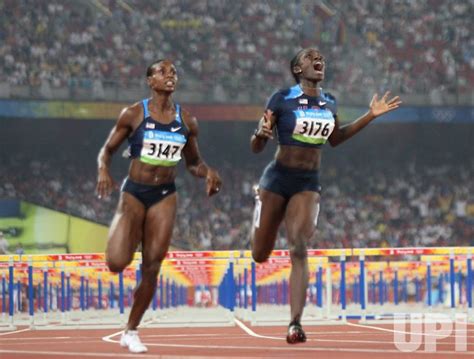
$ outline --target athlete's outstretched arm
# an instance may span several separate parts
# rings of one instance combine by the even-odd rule
[[[335,127],[329,138],[329,141],[332,146],[336,146],[348,139],[364,128],[368,124],[377,117],[388,112],[396,109],[402,103],[398,95],[389,100],[387,100],[390,92],[386,92],[383,97],[379,100],[377,94],[374,94],[369,106],[369,111],[351,123],[341,127],[340,126],[336,115],[335,118]]]
[[[206,178],[206,192],[208,196],[211,196],[219,191],[222,185],[221,179],[217,171],[206,164],[201,156],[198,145],[198,123],[195,117],[192,117],[188,112],[183,110],[182,113],[183,120],[189,130],[187,142],[183,150],[183,154],[187,168],[192,175],[201,178]]]
[[[268,139],[273,139],[273,126],[275,122],[275,117],[271,110],[267,109],[264,113],[263,117],[259,121],[258,126],[255,132],[251,138],[251,148],[254,153],[258,153],[262,151],[267,143]]]
[[[98,164],[98,176],[96,190],[97,195],[100,198],[110,195],[115,185],[109,170],[111,159],[113,155],[124,141],[130,134],[133,130],[132,124],[134,119],[140,113],[140,108],[135,105],[124,108],[121,112],[116,123],[112,129],[102,148],[100,149],[97,160]]]

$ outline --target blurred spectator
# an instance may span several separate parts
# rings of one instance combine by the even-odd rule
[[[5,0],[0,3],[0,83],[5,82],[12,86],[30,86],[29,96],[48,98],[65,95],[57,89],[69,89],[69,98],[81,93],[96,99],[105,98],[105,89],[145,90],[144,68],[156,58],[171,57],[183,75],[182,87],[217,96],[206,101],[249,101],[260,103],[277,87],[284,87],[282,76],[291,83],[288,62],[300,47],[318,46],[328,60],[325,87],[348,100],[356,94],[368,94],[389,88],[397,94],[426,94],[436,105],[445,102],[447,97],[471,93],[474,83],[474,40],[472,36],[472,18],[474,3],[454,0],[399,0],[395,1],[337,0],[323,2],[279,0],[259,2],[251,1],[166,0],[154,2],[137,0],[91,2],[48,0],[36,0],[33,5],[29,0]]]
[[[430,165],[421,161],[397,162],[390,159],[385,166],[377,161],[364,161],[361,155],[362,163],[340,159],[333,160],[322,172],[323,190],[317,232],[309,246],[315,248],[376,247],[474,245],[474,181],[474,161],[459,164],[452,162],[441,165]],[[259,164],[249,161],[247,165],[237,166],[213,160],[224,181],[222,192],[214,198],[205,197],[205,184],[182,172],[177,179],[179,202],[173,245],[180,248],[197,250],[249,248],[249,235],[254,203],[251,188],[257,182]],[[118,197],[117,191],[106,201],[99,201],[94,194],[95,174],[93,167],[85,168],[70,165],[67,159],[60,163],[49,160],[32,162],[27,166],[28,161],[20,156],[0,159],[7,165],[0,168],[0,197],[17,198],[108,225],[111,220]],[[287,247],[283,229],[276,243],[277,248]]]
[[[23,255],[24,253],[24,249],[21,243],[18,243],[16,247],[15,252],[18,255]]]
[[[3,232],[1,230],[0,233],[0,254],[8,254],[8,246],[9,246],[8,242],[5,237]]]

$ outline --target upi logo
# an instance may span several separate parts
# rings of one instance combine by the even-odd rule
[[[424,352],[437,352],[437,342],[442,341],[443,351],[454,345],[455,351],[467,351],[467,315],[460,313],[455,314],[454,319],[450,315],[439,313],[413,313],[409,314],[400,314],[395,316],[394,321],[394,344],[401,352],[413,352],[419,349],[424,340]]]

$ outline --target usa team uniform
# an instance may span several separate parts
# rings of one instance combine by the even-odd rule
[[[181,112],[179,104],[175,104],[176,110],[176,115],[174,120],[168,124],[163,124],[153,119],[150,115],[148,109],[148,105],[149,99],[142,100],[144,112],[144,119],[135,131],[128,139],[130,150],[130,157],[139,159],[140,161],[151,165],[173,167],[177,165],[181,159],[182,151],[187,142],[188,135],[188,131],[181,117]],[[121,191],[130,193],[135,197],[142,202],[146,209],[157,203],[170,194],[176,192],[176,187],[174,182],[158,185],[147,185],[134,182],[127,177],[122,184]]]
[[[335,117],[337,113],[336,99],[328,93],[320,92],[319,96],[315,97],[304,94],[299,84],[288,89],[280,90],[273,94],[265,108],[271,110],[276,118],[276,128],[278,141],[280,145],[296,146],[314,148],[319,148],[325,144],[335,127]],[[282,196],[287,200],[293,195],[299,192],[306,191],[320,192],[319,171],[289,168],[273,160],[265,169],[259,183],[259,187]]]

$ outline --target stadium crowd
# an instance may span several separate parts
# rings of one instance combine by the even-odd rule
[[[474,163],[473,159],[463,165],[449,164],[432,166],[413,161],[388,167],[364,163],[362,172],[352,163],[334,163],[324,169],[322,178],[323,190],[318,230],[309,246],[314,248],[408,246],[474,245],[474,181]],[[196,179],[182,172],[178,177],[179,206],[173,241],[174,247],[195,250],[249,248],[249,233],[253,210],[254,197],[253,186],[258,180],[261,168],[254,165],[236,167],[224,162],[218,166],[224,182],[223,189],[219,195],[210,199],[205,196],[204,182],[196,183]],[[95,173],[92,169],[48,161],[29,161],[18,155],[1,159],[5,165],[0,167],[0,198],[16,198],[105,224],[110,223],[118,198],[117,192],[107,201],[99,201],[94,194]],[[277,248],[287,248],[285,233],[282,229],[277,242]]]
[[[179,69],[183,88],[208,94],[208,101],[233,102],[243,92],[260,105],[274,89],[293,82],[287,64],[301,46],[318,46],[328,60],[324,86],[344,100],[344,94],[379,91],[388,88],[407,99],[409,94],[428,93],[435,104],[441,104],[444,93],[472,93],[474,73],[473,1],[439,0],[354,0],[298,1],[166,0],[154,1],[134,0],[70,1],[58,0],[36,0],[33,7],[29,0],[2,0],[0,4],[0,85],[30,86],[29,98],[54,96],[51,90],[69,88],[69,97],[74,99],[74,89],[86,89],[94,99],[103,99],[105,88],[145,88],[144,74],[146,66],[157,58],[171,57]],[[428,245],[474,245],[474,162],[441,161],[443,165],[414,160],[393,162],[387,167],[364,161],[362,173],[354,163],[344,163],[341,158],[322,170],[323,196],[318,228],[310,247],[362,247]],[[180,203],[174,237],[174,246],[186,249],[248,248],[254,196],[252,188],[261,173],[262,165],[250,160],[238,168],[221,159],[217,165],[225,182],[222,192],[212,200],[205,197],[203,182],[199,185],[188,175],[180,175],[177,182]],[[89,167],[95,160],[87,158],[88,167],[71,161],[77,153],[32,158],[32,153],[6,155],[0,151],[0,198],[16,198],[105,224],[110,223],[118,197],[117,192],[109,199],[100,202],[94,195],[96,170]],[[286,247],[285,234],[282,230],[276,247]]]
[[[184,87],[198,84],[200,91],[205,91],[213,101],[231,101],[243,92],[251,93],[250,99],[261,102],[275,89],[291,82],[287,63],[301,46],[318,46],[328,60],[325,87],[338,94],[379,90],[387,87],[400,94],[427,93],[439,101],[443,94],[468,92],[474,84],[474,39],[472,35],[473,1],[439,0],[354,1],[332,0],[324,2],[278,0],[257,2],[253,1],[165,0],[151,2],[142,0],[80,2],[76,1],[37,0],[34,7],[29,0],[5,0],[0,3],[0,83],[31,86],[30,96],[51,97],[51,89],[68,87],[72,97],[76,88],[87,88],[94,98],[102,99],[105,87],[144,88],[143,78],[146,66],[157,58],[172,57],[181,73]]]

